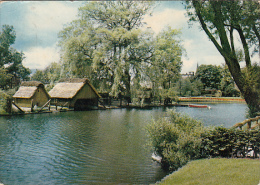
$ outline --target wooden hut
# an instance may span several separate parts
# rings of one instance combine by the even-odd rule
[[[73,78],[69,79],[61,79],[54,87],[49,93],[50,96],[52,100],[52,104],[61,106],[65,106],[79,110],[89,109],[98,107],[98,101],[100,97],[100,96],[96,90],[92,85],[87,78]]]
[[[22,82],[17,92],[13,95],[14,103],[20,107],[31,107],[31,108],[35,106],[41,107],[44,105],[49,101],[50,97],[46,90],[45,89],[44,85],[40,82],[36,81],[26,81]]]

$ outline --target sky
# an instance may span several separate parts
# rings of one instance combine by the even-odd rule
[[[59,47],[57,46],[58,40],[58,34],[64,27],[64,26],[77,18],[78,10],[79,7],[84,5],[85,2],[81,1],[4,1],[0,2],[0,26],[7,24],[13,26],[16,33],[16,39],[15,44],[11,46],[19,51],[21,51],[26,55],[22,65],[31,69],[43,69],[48,66],[51,62],[59,62],[60,58]],[[184,1],[158,1],[154,8],[152,16],[145,16],[143,21],[147,23],[146,26],[151,28],[155,33],[159,33],[166,26],[170,26],[175,29],[180,29],[182,33],[181,38],[183,41],[183,45],[186,51],[186,56],[182,57],[183,62],[182,73],[186,73],[196,70],[197,64],[207,64],[220,65],[224,64],[223,58],[209,39],[201,28],[198,23],[193,23],[193,25],[189,26],[185,8],[184,7]]]

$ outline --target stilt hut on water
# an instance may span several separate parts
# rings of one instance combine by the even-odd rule
[[[40,107],[44,105],[49,101],[50,97],[46,90],[45,89],[44,85],[41,82],[37,81],[25,81],[23,82],[22,82],[17,92],[13,95],[14,103],[20,107],[28,107],[33,108],[36,104],[36,106]]]
[[[87,78],[71,78],[67,79],[62,79],[55,85],[53,89],[49,91],[49,94],[52,100],[51,104],[73,108],[76,110],[80,110],[96,108],[98,107],[98,101],[100,97],[100,96],[96,90],[92,85]]]

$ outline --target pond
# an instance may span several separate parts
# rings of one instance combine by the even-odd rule
[[[157,118],[166,112],[166,108],[154,108],[149,110],[127,109],[118,109],[75,112],[67,112],[48,114],[40,114],[6,117],[0,117],[0,182],[11,185],[30,184],[129,184],[149,184],[154,183],[162,179],[168,173],[161,169],[160,165],[151,160],[152,149],[148,144],[148,137],[145,128],[153,118]],[[245,119],[246,104],[212,104],[210,109],[202,109],[183,107],[177,107],[175,111],[184,112],[193,117],[203,120],[206,125],[221,125],[229,127],[236,123]]]

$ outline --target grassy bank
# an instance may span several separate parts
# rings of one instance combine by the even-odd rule
[[[258,185],[260,180],[260,159],[234,159],[216,158],[214,159],[209,159],[197,160],[190,162],[185,166],[177,171],[168,176],[159,183],[159,185],[171,185],[169,184],[176,185],[217,185],[221,184],[226,185]]]

